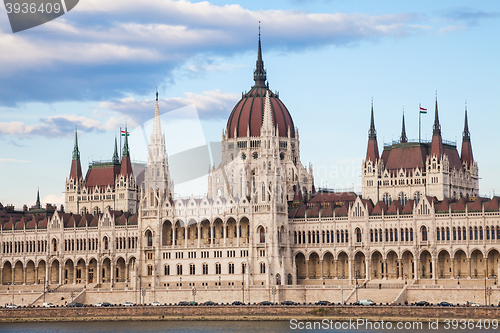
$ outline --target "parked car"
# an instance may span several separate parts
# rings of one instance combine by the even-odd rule
[[[42,305],[42,307],[49,308],[55,307],[55,305],[49,302],[44,302]]]
[[[470,302],[468,300],[465,304],[466,307],[479,307],[480,305],[474,302]]]
[[[263,305],[265,306],[272,305],[274,304],[269,301],[263,301],[256,304],[259,305]]]
[[[366,306],[376,305],[377,304],[373,301],[369,299],[363,299],[358,301],[359,305]]]
[[[185,301],[181,301],[176,305],[181,306],[188,306],[189,304],[189,303]]]
[[[81,303],[77,302],[73,302],[69,303],[65,306],[68,307],[85,307],[85,305]]]
[[[7,304],[5,307],[9,309],[16,309],[20,307],[20,306],[13,304]]]
[[[197,306],[198,304],[198,303],[194,301],[190,301],[189,303],[188,301],[189,306]]]
[[[231,304],[234,305],[244,305],[246,304],[240,301],[235,301]]]
[[[137,305],[135,303],[131,302],[125,302],[121,305],[129,307]]]
[[[150,304],[152,306],[160,306],[162,305],[158,302],[155,301]]]
[[[447,302],[443,302],[445,301],[438,303],[438,306],[444,306],[442,307],[447,306],[453,306],[451,303]]]
[[[297,303],[292,301],[283,301],[282,300],[281,305],[297,305]]]
[[[415,303],[415,306],[430,306],[430,303],[426,301],[419,301]]]
[[[98,307],[109,307],[113,305],[107,302],[99,302],[97,303],[93,306]]]
[[[211,301],[207,301],[201,304],[202,305],[207,306],[211,306],[218,305],[218,303]]]
[[[319,301],[314,304],[316,305],[327,306],[332,304],[331,302],[327,301]]]

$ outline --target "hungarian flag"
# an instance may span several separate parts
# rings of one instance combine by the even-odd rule
[[[127,130],[127,132],[123,130],[121,132],[121,136],[130,136],[130,134]]]
[[[427,114],[427,109],[420,107],[419,107],[421,115],[422,114]]]

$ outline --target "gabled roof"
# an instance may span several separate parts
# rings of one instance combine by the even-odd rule
[[[307,216],[310,217],[319,217],[319,208],[317,204],[312,203],[312,205],[311,203],[309,208],[308,206],[307,212]]]
[[[97,186],[101,188],[105,187],[109,185],[114,188],[116,176],[120,174],[120,164],[110,163],[93,163],[89,168],[87,172],[85,179],[85,183],[86,187],[91,188]]]
[[[415,202],[414,200],[408,200],[408,201],[405,206],[402,212],[400,213],[405,214],[409,214],[413,213],[413,210]]]
[[[397,213],[402,211],[403,209],[402,205],[401,204],[398,200],[394,200],[391,205],[387,210],[387,214],[397,214]]]
[[[382,214],[382,212],[386,213],[388,209],[386,205],[383,201],[382,201],[377,202],[377,203],[372,211],[373,216],[374,215],[378,215]]]
[[[491,201],[487,205],[487,207],[485,203],[485,210],[488,211],[498,211],[500,207],[499,201],[500,198],[495,196],[496,197],[493,197]]]
[[[440,203],[435,205],[435,209],[436,213],[448,213],[449,211],[450,200],[449,199],[445,199]]]
[[[331,193],[321,192],[317,192],[317,194],[312,198],[310,202],[312,203],[329,202],[344,202],[353,201],[357,198],[357,194],[354,192],[337,192]]]

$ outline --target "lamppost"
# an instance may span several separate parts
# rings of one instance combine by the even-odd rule
[[[15,282],[13,282],[12,285],[12,304],[14,304],[14,292]]]
[[[487,289],[486,282],[487,284],[486,279],[486,270],[484,270],[484,277],[485,293],[485,305],[487,305]]]
[[[146,289],[142,289],[142,303],[144,306],[145,301]]]
[[[197,292],[195,287],[192,288],[193,302],[195,302],[195,300],[196,292]]]
[[[44,304],[45,302],[46,287],[46,282],[47,282],[45,277],[42,279],[44,279],[44,283],[43,281],[44,287],[43,295],[44,299]]]
[[[274,305],[275,302],[276,288],[277,287],[272,287],[273,302]]]
[[[242,302],[245,303],[244,292],[244,283],[245,281],[244,276],[245,268],[245,264],[243,264],[242,267]]]

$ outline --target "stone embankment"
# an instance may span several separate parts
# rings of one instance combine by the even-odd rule
[[[361,318],[377,320],[406,321],[437,319],[441,320],[450,319],[479,319],[500,320],[500,307],[427,307],[405,306],[256,306],[250,305],[248,306],[154,306],[114,307],[101,308],[95,307],[71,308],[38,308],[0,309],[0,322],[49,321],[132,320],[275,320],[303,319],[320,320],[324,318],[335,320],[356,319]]]

